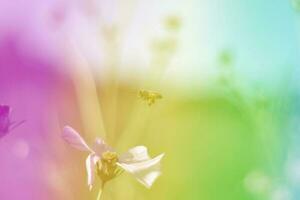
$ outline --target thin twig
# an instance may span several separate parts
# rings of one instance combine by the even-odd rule
[[[10,130],[11,131],[25,122],[25,120],[22,120],[22,121],[15,123],[17,122],[13,122],[9,125],[11,125]]]

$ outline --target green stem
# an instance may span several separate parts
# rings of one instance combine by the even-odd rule
[[[101,199],[102,191],[102,187],[100,187],[97,197],[97,200],[100,200]]]
[[[100,200],[102,195],[103,187],[104,189],[105,182],[103,182],[102,181],[101,186],[98,193],[97,198],[97,200]]]

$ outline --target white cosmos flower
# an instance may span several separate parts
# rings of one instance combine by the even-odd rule
[[[160,154],[154,158],[150,158],[148,154],[146,146],[137,146],[130,149],[125,153],[119,156],[114,152],[112,148],[105,143],[102,139],[98,138],[95,141],[94,147],[92,148],[86,143],[79,133],[69,126],[65,126],[63,130],[62,138],[70,145],[75,148],[79,150],[88,152],[89,154],[86,160],[86,167],[88,178],[88,185],[90,189],[93,187],[95,173],[97,173],[101,180],[103,185],[108,181],[118,175],[120,171],[119,167],[127,172],[131,173],[138,181],[148,188],[150,188],[158,176],[161,174],[160,169],[160,162],[164,155],[165,154]]]

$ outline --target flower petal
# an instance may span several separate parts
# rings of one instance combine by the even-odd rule
[[[72,128],[68,126],[65,126],[63,130],[62,136],[65,141],[73,147],[82,151],[88,151],[93,152],[90,148],[86,143],[82,137],[80,136],[78,132],[77,132]]]
[[[129,163],[131,164],[119,162],[118,165],[126,171],[134,175],[135,178],[145,186],[148,188],[150,188],[159,175],[161,174],[160,169],[160,162],[164,155],[165,154],[162,154],[154,158],[144,161],[133,163]]]
[[[150,158],[148,154],[147,148],[144,146],[138,146],[131,148],[129,151],[120,156],[119,160],[121,161],[119,162],[130,164],[128,163],[132,163],[139,162],[149,160]]]
[[[94,179],[95,168],[98,161],[100,159],[96,154],[92,153],[91,155],[90,153],[86,160],[87,179],[88,185],[90,190],[91,190],[93,185]]]
[[[103,153],[107,151],[112,151],[112,148],[105,143],[104,140],[103,140],[100,138],[96,138],[93,148],[93,149],[97,154],[97,155],[101,156],[102,154]]]

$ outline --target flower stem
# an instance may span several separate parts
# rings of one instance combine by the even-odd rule
[[[97,200],[100,200],[101,199],[102,191],[102,187],[100,187],[97,197]]]
[[[100,200],[102,195],[103,187],[104,189],[105,182],[103,182],[102,181],[101,186],[98,193],[97,198],[97,200]]]

